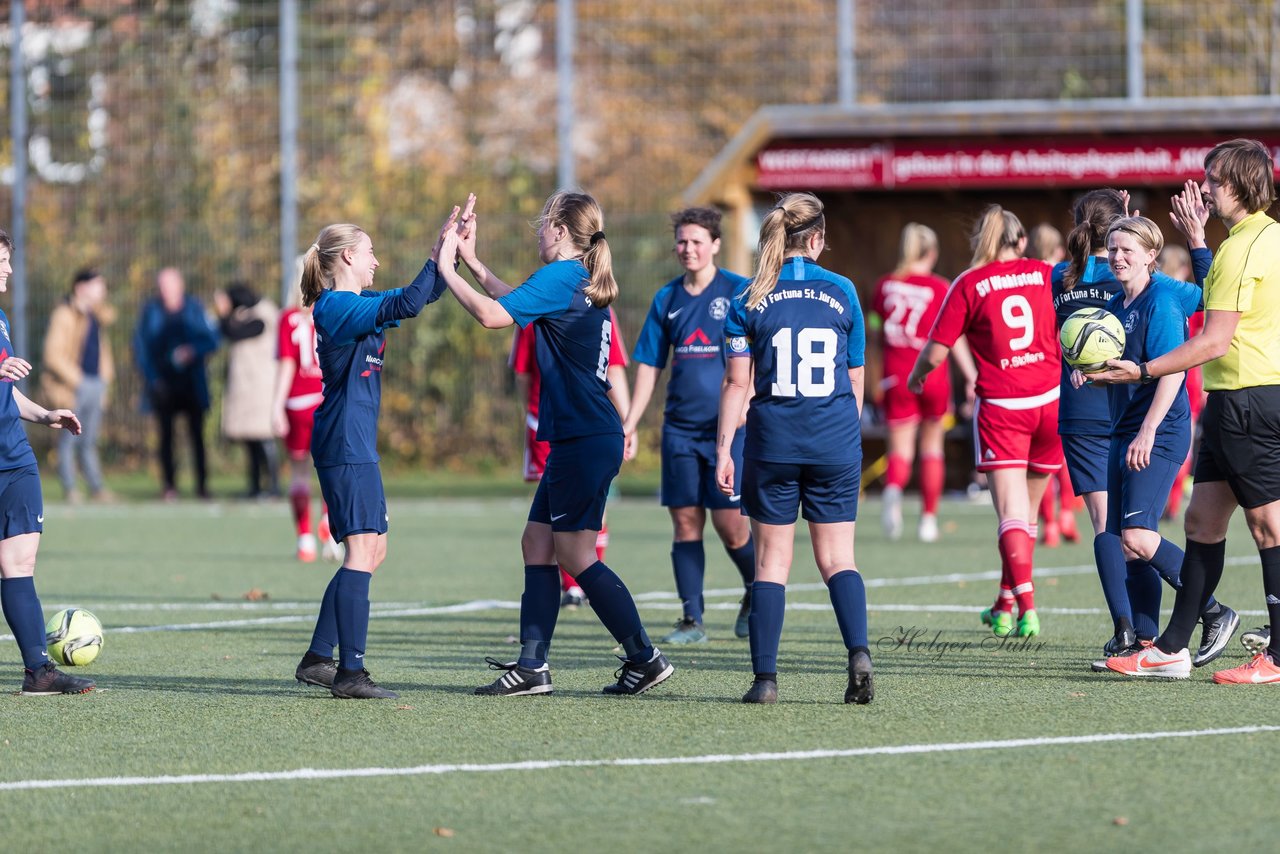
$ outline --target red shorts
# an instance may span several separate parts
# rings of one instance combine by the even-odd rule
[[[951,401],[951,386],[949,370],[945,365],[927,375],[922,394],[916,396],[907,389],[907,375],[888,375],[882,380],[884,421],[888,427],[919,423],[922,419],[941,420],[949,410]]]
[[[284,439],[286,450],[292,459],[303,459],[310,454],[310,449],[315,413],[318,406],[299,410],[285,409],[288,423],[288,431]]]
[[[1024,409],[1012,409],[979,400],[974,416],[976,421],[975,464],[979,472],[1005,468],[1027,468],[1039,472],[1055,472],[1061,468],[1063,460],[1061,442],[1057,431],[1059,402],[1056,397],[1050,401]]]
[[[536,430],[526,426],[526,437],[523,475],[526,482],[539,482],[544,473],[550,448],[549,443],[536,440]]]

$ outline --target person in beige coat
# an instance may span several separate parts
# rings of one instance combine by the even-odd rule
[[[82,499],[77,483],[77,468],[84,479],[91,499],[102,501],[113,498],[103,482],[98,448],[102,419],[114,373],[114,364],[107,329],[115,320],[115,309],[106,302],[106,282],[98,271],[86,268],[76,272],[69,297],[53,309],[44,343],[41,392],[52,407],[70,409],[78,412],[83,430],[78,436],[67,430],[59,433],[57,443],[58,474],[66,499],[75,504]]]
[[[279,310],[271,300],[259,297],[246,283],[236,282],[214,296],[223,337],[229,342],[227,381],[223,397],[222,430],[227,439],[244,442],[248,459],[248,497],[257,498],[279,495],[279,463],[272,415]]]

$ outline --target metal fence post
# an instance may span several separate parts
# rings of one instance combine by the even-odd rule
[[[574,0],[557,0],[556,56],[557,66],[557,134],[558,156],[558,182],[560,188],[573,188],[576,183],[575,166],[572,140],[575,118],[573,98],[574,80],[574,50],[576,15]]]
[[[838,102],[841,107],[850,108],[854,106],[857,95],[856,66],[856,0],[837,0],[837,57],[838,79]]]
[[[1144,0],[1126,0],[1126,60],[1127,96],[1130,101],[1142,101],[1145,97],[1145,69],[1143,53],[1144,29]]]
[[[25,21],[25,10],[22,0],[10,0],[10,29],[12,36],[10,63],[10,132],[14,174],[10,229],[13,249],[11,262],[13,269],[8,286],[13,295],[13,306],[9,334],[15,353],[29,360],[33,357],[27,350],[27,301],[28,295],[26,269],[26,211],[28,176],[28,140],[27,81],[22,41],[22,32]]]
[[[297,180],[298,85],[297,78],[298,38],[298,0],[280,0],[280,75],[279,79],[280,125],[280,225],[281,307],[290,305],[294,286],[295,260],[298,251]]]

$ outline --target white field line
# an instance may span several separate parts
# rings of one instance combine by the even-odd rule
[[[375,767],[336,769],[303,768],[287,771],[258,771],[229,774],[200,774],[13,781],[0,783],[0,791],[26,791],[44,789],[93,788],[294,781],[315,781],[383,777],[439,776],[462,773],[494,773],[606,767],[690,766],[762,762],[808,761],[883,756],[914,755],[1147,741],[1268,733],[1280,731],[1280,726],[1257,726],[1198,730],[1124,733],[1100,733],[1088,735],[947,743],[929,743],[859,748],[736,754],[711,754],[691,756],[544,760],[483,764],[456,763],[395,767]]]
[[[309,622],[314,619],[316,602],[213,602],[209,603],[123,603],[119,605],[100,603],[88,609],[107,613],[117,610],[136,611],[159,610],[305,610],[303,614],[145,626],[108,626],[113,634],[214,630]],[[371,610],[370,619],[403,618],[493,610],[519,610],[519,601],[475,600],[446,606],[423,606],[416,603],[379,603]],[[897,578],[866,579],[867,587],[919,586],[999,579],[999,571],[987,571]],[[867,604],[870,611],[932,613],[966,613],[973,610],[973,605],[872,603]],[[676,594],[668,591],[654,591],[635,595],[636,603],[647,610],[673,610],[680,607]],[[1037,568],[1037,578],[1086,574],[1096,571],[1092,565]],[[1039,613],[1056,615],[1095,616],[1106,612],[1099,608],[1063,608],[1041,607]],[[786,609],[797,611],[825,611],[831,606],[827,603],[789,602]],[[789,592],[809,592],[826,590],[822,583],[788,585]],[[741,587],[706,590],[705,596],[741,596]],[[704,610],[737,610],[737,602],[707,603]],[[1227,565],[1258,563],[1256,556],[1227,558]],[[1266,610],[1238,610],[1240,616],[1267,616]],[[13,640],[13,635],[0,633],[0,641]],[[49,611],[72,606],[54,605]]]

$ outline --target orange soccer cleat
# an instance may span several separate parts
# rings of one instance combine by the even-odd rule
[[[1280,667],[1273,663],[1269,655],[1264,651],[1256,655],[1248,662],[1237,667],[1215,672],[1212,677],[1214,682],[1218,684],[1263,684],[1280,683]]]

